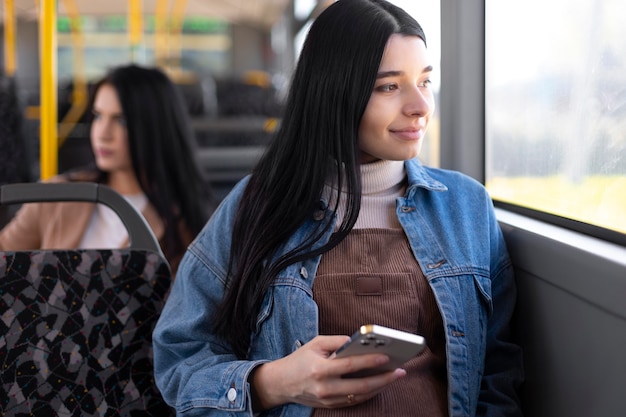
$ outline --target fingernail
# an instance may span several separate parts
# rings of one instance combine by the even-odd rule
[[[401,368],[399,368],[395,370],[395,373],[397,377],[402,377],[406,375],[406,370]]]

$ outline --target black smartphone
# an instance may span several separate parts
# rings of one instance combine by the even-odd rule
[[[344,375],[345,378],[363,377],[377,374],[393,370],[400,367],[409,360],[423,351],[426,346],[425,340],[422,336],[374,324],[363,325],[352,335],[350,340],[335,352],[335,357],[340,358],[349,356],[376,353],[382,353],[387,355],[391,359],[387,363],[379,367],[365,369],[357,372]]]

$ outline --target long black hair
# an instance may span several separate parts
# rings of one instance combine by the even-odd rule
[[[228,284],[222,304],[212,319],[215,332],[229,343],[239,358],[245,357],[250,344],[250,336],[255,330],[257,315],[264,296],[276,275],[288,265],[322,254],[338,244],[350,232],[356,221],[360,207],[361,187],[359,164],[358,129],[372,91],[385,47],[390,36],[396,33],[426,39],[420,25],[403,10],[383,0],[339,0],[319,15],[310,28],[294,74],[280,129],[252,173],[238,209],[233,228]],[[347,192],[346,213],[338,229],[327,244],[315,245],[333,223],[328,221],[289,253],[276,257],[279,248],[318,207],[325,185],[329,180]],[[336,214],[338,200],[328,207]]]
[[[166,258],[171,261],[181,257],[189,242],[184,242],[180,231],[181,219],[193,237],[204,227],[213,206],[213,195],[202,174],[195,156],[195,150],[197,146],[187,110],[180,91],[164,72],[157,68],[149,68],[131,64],[114,68],[95,84],[91,95],[92,105],[99,88],[104,85],[111,85],[117,92],[126,124],[131,158],[134,172],[144,193],[163,221],[165,230],[162,246]],[[99,171],[99,182],[107,183],[108,173]]]

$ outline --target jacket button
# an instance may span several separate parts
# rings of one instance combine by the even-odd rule
[[[304,280],[308,278],[308,273],[307,269],[303,266],[304,267],[301,267],[300,274]]]
[[[313,215],[313,219],[317,221],[320,221],[324,219],[324,211],[322,210],[316,210]]]
[[[228,400],[232,403],[236,400],[237,396],[237,392],[235,388],[230,388],[227,393],[227,396]]]

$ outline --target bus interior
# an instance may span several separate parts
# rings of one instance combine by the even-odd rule
[[[418,22],[435,22],[431,30],[437,61],[437,115],[429,130],[423,161],[434,166],[461,171],[486,184],[493,197],[496,210],[516,271],[518,298],[515,325],[524,352],[525,380],[521,394],[525,415],[536,417],[620,417],[626,408],[626,200],[626,138],[624,120],[626,52],[618,2],[585,0],[576,6],[556,0],[500,3],[494,0],[413,0],[396,3],[410,5]],[[89,124],[85,108],[90,84],[111,65],[133,62],[160,66],[175,80],[187,102],[197,140],[199,162],[219,198],[225,196],[235,183],[249,173],[279,125],[285,94],[306,26],[333,0],[107,0],[4,0],[0,7],[2,78],[0,83],[1,155],[0,183],[36,182],[90,161]],[[558,176],[552,171],[527,173],[524,168],[534,157],[547,160],[559,158],[575,184],[583,184],[582,176],[603,177],[592,189],[602,188],[602,206],[583,215],[549,211],[554,199],[539,207],[511,196],[530,194],[527,189],[549,187]],[[571,64],[582,72],[570,78],[580,80],[585,87],[564,87],[565,79],[550,75],[552,60],[582,48],[575,37],[560,36],[548,52],[528,55],[524,47],[550,46],[550,37],[564,34],[560,19],[570,11],[580,27],[595,44],[605,45],[601,55],[586,55],[586,64]],[[577,129],[588,148],[573,140],[539,150],[537,143],[549,140],[554,131],[534,131],[548,123],[540,113],[543,105],[585,109],[568,120],[550,116],[556,123]],[[540,35],[508,44],[515,52],[507,56],[494,41],[509,36],[513,27]],[[594,199],[587,187],[560,197],[571,205],[580,206]],[[605,155],[598,172],[583,171],[589,163],[579,155]],[[512,60],[524,69],[518,75],[501,66],[503,60]],[[542,81],[524,82],[534,66],[541,67]],[[542,25],[527,21],[515,27],[516,14],[522,19],[541,19]],[[516,147],[524,134],[531,135],[530,144]],[[519,96],[541,101],[526,105]],[[565,186],[559,182],[552,193],[560,193]],[[589,84],[598,77],[607,85]],[[13,213],[1,212],[4,223]],[[572,194],[583,198],[572,205]]]

